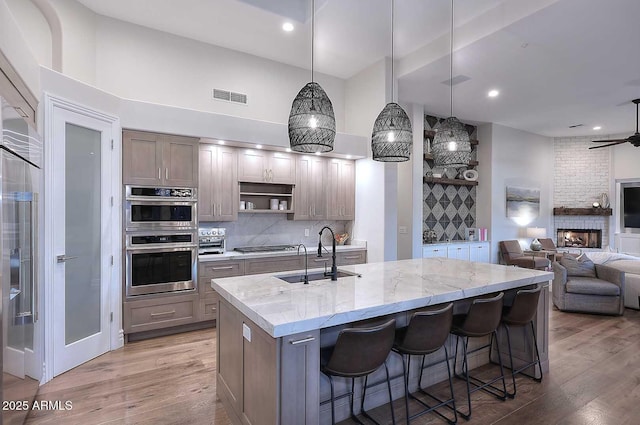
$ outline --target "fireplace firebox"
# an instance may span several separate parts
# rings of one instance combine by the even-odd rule
[[[602,248],[602,230],[598,229],[557,229],[557,247],[588,248]]]

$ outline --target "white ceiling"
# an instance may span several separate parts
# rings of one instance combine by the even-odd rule
[[[465,75],[471,79],[454,87],[453,113],[465,122],[493,122],[547,136],[592,136],[597,139],[610,134],[632,134],[635,130],[635,107],[629,101],[640,96],[640,0],[455,0],[455,34],[454,75]],[[99,14],[304,68],[311,68],[309,0],[77,0]],[[450,0],[397,0],[395,6],[395,51],[400,101],[424,104],[427,112],[439,115],[449,115],[449,87],[441,83],[449,78]],[[390,54],[390,0],[316,0],[314,67],[317,71],[342,78],[348,78]],[[493,87],[501,91],[499,98],[488,99],[485,93]],[[297,27],[289,34],[280,29],[286,20]],[[603,126],[601,131],[592,131],[594,125]],[[585,126],[572,129],[567,128],[577,123]]]

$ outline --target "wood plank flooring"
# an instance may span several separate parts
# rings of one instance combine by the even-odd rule
[[[124,348],[104,355],[58,377],[41,387],[37,400],[72,402],[74,409],[63,411],[32,411],[26,424],[204,424],[229,425],[230,421],[215,394],[215,329],[206,329],[182,334],[129,343]],[[460,418],[459,423],[508,425],[547,424],[637,424],[640,417],[640,311],[627,309],[623,317],[602,316],[559,312],[553,308],[550,319],[550,371],[540,384],[521,376],[517,379],[518,393],[514,400],[500,401],[479,391],[472,396],[473,417],[467,422]],[[428,414],[411,422],[417,425],[445,423],[436,416]],[[384,423],[390,422],[388,408],[382,407],[371,412]],[[404,420],[403,399],[393,402],[397,419]],[[439,384],[431,388],[434,392],[444,394],[447,386]],[[463,394],[463,384],[456,381],[457,399]]]

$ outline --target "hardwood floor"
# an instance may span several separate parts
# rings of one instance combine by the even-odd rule
[[[122,349],[104,355],[58,377],[41,387],[37,400],[72,402],[74,409],[63,411],[32,411],[26,424],[205,424],[228,425],[230,421],[215,394],[215,330],[207,329],[177,335],[130,343]],[[540,384],[521,376],[517,379],[518,393],[514,400],[500,401],[481,392],[473,394],[473,416],[470,422],[459,419],[460,423],[509,425],[514,424],[629,424],[636,424],[640,415],[640,311],[627,309],[623,317],[563,313],[553,309],[550,318],[550,371]],[[445,423],[436,416],[427,414],[411,422],[416,425]],[[374,417],[389,421],[387,407],[372,410]],[[395,401],[396,418],[404,419],[403,399]],[[462,382],[456,382],[457,398],[462,394]],[[435,393],[446,389],[443,383],[432,388]]]

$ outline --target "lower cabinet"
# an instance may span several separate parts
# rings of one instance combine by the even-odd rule
[[[193,323],[198,320],[199,302],[199,294],[193,294],[160,297],[129,301],[124,302],[124,333],[130,333],[140,332],[165,328]]]
[[[461,243],[433,244],[423,245],[423,258],[438,258],[436,257],[459,259],[469,261],[490,263],[490,242],[459,242]]]
[[[199,316],[199,321],[208,321],[216,319],[216,313],[218,296],[215,290],[211,286],[211,279],[244,275],[245,265],[244,260],[230,260],[224,261],[198,262],[198,282],[200,315]]]
[[[289,255],[283,256],[248,259],[244,260],[245,264],[245,274],[250,275],[255,274],[279,272],[282,271],[296,270],[304,268],[304,255]]]

